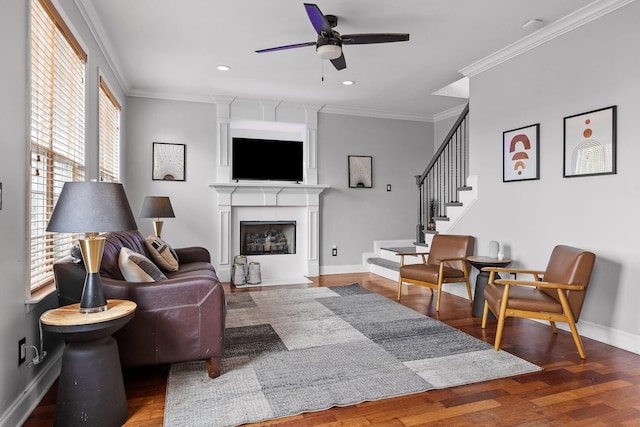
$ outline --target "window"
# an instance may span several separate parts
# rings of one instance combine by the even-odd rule
[[[119,173],[119,157],[120,115],[121,107],[106,84],[103,78],[100,76],[99,105],[99,159],[100,181],[109,182],[120,182]]]
[[[35,291],[53,282],[52,267],[54,262],[68,254],[74,237],[68,234],[46,233],[46,228],[55,203],[65,181],[83,181],[85,173],[84,159],[85,155],[84,65],[86,61],[86,54],[49,0],[32,0],[31,5],[31,133],[30,244],[31,292]]]

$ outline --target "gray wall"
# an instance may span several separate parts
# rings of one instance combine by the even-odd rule
[[[336,271],[326,267],[341,266],[354,266],[362,263],[362,253],[373,251],[373,241],[378,240],[415,239],[415,228],[417,220],[417,189],[414,176],[421,173],[433,155],[433,123],[346,116],[320,113],[318,124],[318,149],[319,183],[332,186],[322,194],[320,258],[321,271]],[[372,189],[348,188],[347,155],[359,155],[372,156]],[[331,256],[331,250],[334,243],[338,248],[338,257]],[[393,187],[391,192],[386,191],[387,183]]]
[[[319,183],[332,186],[321,195],[322,208],[321,213],[320,267],[337,266],[345,271],[362,264],[362,253],[373,251],[373,240],[406,238],[413,240],[416,220],[416,189],[413,175],[420,173],[433,154],[433,123],[325,114],[320,113],[318,123],[318,153]],[[213,252],[216,235],[214,218],[216,194],[208,185],[216,180],[215,169],[216,108],[214,104],[172,101],[130,97],[127,102],[126,151],[126,172],[127,190],[132,207],[137,214],[145,195],[166,195],[170,197],[176,214],[176,219],[165,219],[162,237],[175,246],[199,244]],[[151,149],[154,142],[187,143],[186,182],[151,181]],[[373,157],[373,189],[349,189],[347,178],[347,155],[369,155]],[[151,219],[138,219],[139,227],[144,235],[152,232]],[[338,245],[338,257],[331,257],[331,246]],[[386,192],[386,184],[392,184],[392,192]]]
[[[215,245],[214,222],[216,194],[207,184],[215,181],[215,166],[216,110],[215,104],[159,100],[155,99],[128,97],[127,102],[127,123],[125,130],[127,145],[125,156],[127,160],[125,172],[129,200],[135,215],[137,216],[145,196],[153,195],[170,196],[176,218],[165,218],[162,236],[175,247],[196,245],[203,246],[213,252]],[[186,181],[152,181],[152,146],[153,142],[186,144]],[[137,223],[143,235],[153,234],[152,219],[137,218]]]
[[[38,325],[41,312],[58,305],[55,292],[36,304],[25,304],[29,286],[28,230],[29,154],[29,122],[30,110],[29,87],[29,39],[29,1],[4,1],[0,15],[0,50],[3,62],[0,68],[0,155],[0,181],[2,185],[2,207],[0,215],[0,284],[3,294],[0,300],[0,387],[0,426],[18,426],[56,377],[62,348],[62,340],[45,336],[45,347],[49,354],[42,364],[30,367],[27,362],[17,367],[18,339],[25,337],[28,345],[40,345]],[[117,81],[76,7],[74,0],[59,0],[63,14],[70,19],[68,23],[86,50],[89,57],[86,67],[86,104],[87,178],[97,177],[97,131],[98,77],[100,71],[110,84],[112,90],[122,103],[125,99]],[[29,348],[26,360],[31,360],[36,354]]]
[[[640,234],[638,194],[640,189],[637,160],[640,156],[637,127],[640,110],[640,57],[637,53],[640,42],[640,27],[636,24],[640,13],[640,2],[634,2],[614,12],[471,78],[470,117],[471,173],[478,176],[479,199],[453,232],[474,234],[478,237],[477,253],[487,253],[489,239],[504,243],[516,267],[543,268],[555,244],[569,244],[596,252],[597,262],[579,328],[588,329],[591,336],[640,352],[638,304],[640,295],[637,239]],[[616,175],[563,178],[563,117],[610,106],[618,105],[617,138],[618,155]],[[502,131],[540,122],[540,181],[502,183]]]

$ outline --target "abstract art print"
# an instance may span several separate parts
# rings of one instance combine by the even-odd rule
[[[564,177],[612,174],[616,174],[616,105],[564,118]]]
[[[535,124],[528,126],[519,128],[503,132],[503,182],[534,180],[539,179],[539,124]]]
[[[153,142],[152,177],[153,181],[154,180],[185,181],[186,144],[177,144]]]
[[[348,158],[349,184],[349,188],[372,188],[372,156],[349,156]]]

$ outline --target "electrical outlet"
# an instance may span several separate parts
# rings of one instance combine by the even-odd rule
[[[26,338],[24,337],[19,340],[19,357],[18,366],[19,366],[26,361]]]
[[[332,249],[332,256],[337,256],[337,247],[335,244]]]

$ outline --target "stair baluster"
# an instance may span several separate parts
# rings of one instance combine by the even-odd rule
[[[467,104],[461,113],[423,173],[415,176],[418,189],[418,222],[416,226],[416,242],[424,243],[425,225],[435,220],[446,220],[446,205],[458,202],[458,190],[465,187],[466,180],[468,173],[468,120],[469,105]],[[435,201],[436,209],[432,215],[431,200]]]

